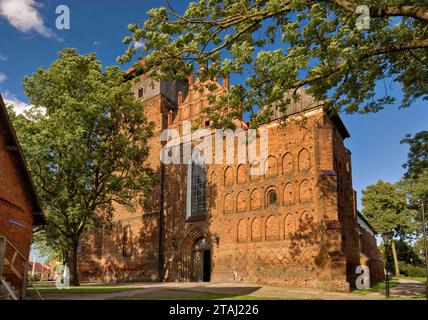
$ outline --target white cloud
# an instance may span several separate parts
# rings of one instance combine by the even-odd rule
[[[143,49],[144,45],[142,42],[138,41],[134,41],[134,47],[136,50]]]
[[[13,105],[13,107],[14,111],[18,114],[22,114],[24,111],[28,111],[30,108],[32,106],[20,100],[14,95],[7,91],[6,91],[3,96],[4,103],[7,105]]]
[[[6,56],[0,53],[0,61],[7,61],[8,59]]]
[[[45,114],[47,110],[43,107],[41,107],[35,108],[35,106],[31,104],[29,104],[20,100],[13,94],[6,90],[3,94],[3,98],[5,105],[13,105],[13,109],[16,114],[24,114],[24,117],[25,116],[24,112],[32,110],[33,111],[41,112],[41,114]]]
[[[5,74],[0,72],[0,83],[6,80],[7,78]]]
[[[52,30],[46,27],[42,18],[36,7],[41,6],[34,0],[0,0],[0,16],[2,16],[13,26],[20,31],[25,33],[29,32],[33,30],[37,32],[43,36],[49,38],[54,38],[59,39],[52,31]]]

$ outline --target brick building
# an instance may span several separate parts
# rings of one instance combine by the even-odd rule
[[[361,212],[357,211],[358,217],[357,216],[358,231],[360,239],[360,248],[361,264],[366,265],[370,268],[371,274],[371,281],[383,279],[385,274],[384,269],[384,264],[377,246],[376,240],[375,238],[376,232]]]
[[[345,291],[354,283],[355,269],[362,261],[355,196],[352,186],[351,156],[343,141],[350,136],[339,116],[331,111],[323,104],[300,91],[301,99],[289,105],[285,115],[276,108],[270,121],[260,126],[268,131],[268,158],[266,163],[226,164],[212,164],[188,163],[163,165],[160,161],[161,147],[166,144],[159,139],[163,129],[176,129],[182,136],[184,120],[203,128],[209,128],[210,122],[202,110],[208,103],[207,94],[196,89],[199,80],[191,76],[187,82],[173,81],[155,81],[132,70],[134,92],[143,102],[144,111],[149,119],[155,123],[154,136],[150,142],[151,151],[149,161],[160,177],[159,183],[148,197],[147,205],[132,212],[118,206],[114,215],[114,228],[108,231],[99,228],[87,233],[79,251],[80,273],[83,280],[100,281],[214,281],[258,283],[318,288]],[[228,79],[217,83],[216,96],[228,89]],[[266,165],[265,173],[250,175],[250,168],[256,169]],[[237,120],[236,125],[245,132],[248,128],[245,122]],[[383,268],[378,264],[372,264],[376,268]],[[380,277],[378,269],[374,274]]]
[[[40,225],[45,223],[40,203],[33,183],[28,170],[26,162],[19,144],[14,130],[7,113],[3,100],[0,95],[0,278],[3,277],[15,287],[21,296],[24,292],[23,287],[25,280],[32,235],[33,225]]]

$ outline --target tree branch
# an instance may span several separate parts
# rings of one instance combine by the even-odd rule
[[[428,22],[428,9],[418,5],[399,5],[395,6],[389,6],[378,8],[373,7],[370,11],[370,17],[385,17],[396,16],[411,17],[421,21]],[[336,5],[346,11],[354,13],[358,5],[358,4],[348,0],[320,0],[322,1],[326,1]]]
[[[377,48],[362,55],[359,60],[383,54],[390,53],[405,51],[416,49],[428,48],[428,39],[421,39],[410,42],[390,46]],[[321,80],[327,78],[335,73],[340,71],[346,66],[348,62],[344,60],[344,62],[331,69],[329,73],[307,78],[303,80],[297,81],[290,88],[298,88],[316,81]]]

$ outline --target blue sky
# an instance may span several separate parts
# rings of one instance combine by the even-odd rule
[[[166,4],[163,0],[142,1],[138,0],[59,0],[36,1],[32,0],[0,0],[0,91],[4,99],[23,107],[28,101],[23,92],[21,84],[24,76],[34,73],[38,67],[48,67],[57,57],[57,52],[66,47],[76,47],[81,54],[96,52],[104,66],[116,64],[115,58],[126,50],[121,41],[127,33],[127,25],[133,22],[142,23],[148,9]],[[404,172],[402,165],[406,160],[408,149],[406,145],[400,145],[399,141],[408,133],[413,134],[419,131],[428,129],[428,112],[427,103],[419,100],[411,108],[399,110],[397,105],[389,106],[384,110],[375,114],[361,115],[343,115],[343,119],[352,137],[345,142],[352,153],[354,187],[361,197],[361,190],[380,179],[391,182],[397,181]],[[56,7],[63,4],[69,5],[71,16],[71,30],[59,30],[55,29]],[[378,85],[378,94],[382,96],[386,89],[400,101],[401,93],[399,85]],[[171,1],[171,3],[180,3],[179,7],[183,7],[184,1]]]

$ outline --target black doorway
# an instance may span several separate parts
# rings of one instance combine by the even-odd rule
[[[211,251],[209,250],[204,250],[203,253],[203,282],[210,282],[211,274]]]

